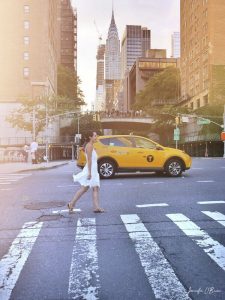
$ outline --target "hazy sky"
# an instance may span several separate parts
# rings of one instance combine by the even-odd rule
[[[82,81],[81,87],[85,95],[85,100],[88,104],[89,108],[91,108],[91,104],[95,99],[96,69],[96,57],[98,42],[98,34],[94,23],[94,19],[103,38],[102,42],[105,43],[112,13],[112,0],[72,0],[73,6],[77,8],[78,20],[78,74]],[[151,31],[152,36],[151,40],[152,48],[167,48],[167,56],[171,56],[171,34],[175,31],[179,31],[180,26],[179,13],[179,6],[180,0],[114,0],[114,9],[115,19],[118,30],[120,41],[126,25],[140,25],[144,27],[148,27]]]

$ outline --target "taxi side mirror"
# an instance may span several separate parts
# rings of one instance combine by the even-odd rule
[[[164,150],[162,147],[158,146],[156,146],[156,150]]]

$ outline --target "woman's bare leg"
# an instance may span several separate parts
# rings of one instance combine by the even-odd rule
[[[100,208],[99,203],[99,187],[97,186],[95,187],[93,187],[93,201],[94,211],[103,212],[104,210]]]
[[[69,205],[72,209],[76,204],[76,203],[85,192],[87,192],[87,191],[89,188],[89,186],[82,186],[75,194],[72,200],[69,204]]]

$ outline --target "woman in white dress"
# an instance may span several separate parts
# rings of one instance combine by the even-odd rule
[[[93,146],[97,139],[97,133],[95,132],[90,132],[88,135],[89,142],[86,144],[85,148],[86,164],[81,172],[73,176],[74,182],[78,182],[81,184],[81,188],[77,191],[74,197],[71,202],[68,203],[69,212],[72,212],[77,202],[80,198],[89,188],[90,186],[93,190],[93,202],[94,210],[92,210],[96,213],[100,213],[104,212],[104,209],[100,208],[99,205],[99,196],[100,180],[98,171],[97,158],[97,154]]]

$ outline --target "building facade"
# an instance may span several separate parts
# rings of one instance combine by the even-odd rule
[[[1,113],[0,117],[1,121],[0,137],[22,137],[32,135],[27,132],[18,129],[12,128],[11,124],[7,123],[5,119],[13,110],[18,108],[21,99],[26,99],[37,98],[44,95],[55,93],[57,88],[57,61],[58,25],[57,16],[59,1],[52,0],[24,1],[17,0],[15,1],[0,1],[0,41],[1,47],[0,54],[0,63],[1,67],[0,80],[0,109]]]
[[[77,10],[72,7],[71,2],[70,0],[61,0],[60,6],[59,17],[60,43],[58,43],[59,47],[59,54],[58,63],[67,67],[77,72]]]
[[[179,58],[180,56],[180,32],[174,32],[171,36],[171,57],[175,58]]]
[[[145,54],[147,50],[151,48],[151,32],[148,28],[142,27],[138,25],[126,25],[126,28],[123,37],[121,45],[121,77],[124,78],[126,73],[130,70],[133,65],[135,61],[138,57],[145,57]]]
[[[180,4],[181,28],[181,104],[186,106],[194,110],[204,106],[209,103],[218,102],[222,96],[215,95],[215,91],[218,86],[225,87],[225,50],[225,40],[223,37],[225,34],[225,1],[221,0],[205,0],[199,1],[181,0]]]
[[[96,83],[96,94],[95,109],[96,111],[100,111],[105,110],[104,95],[104,69],[105,63],[104,65],[105,53],[105,46],[104,44],[100,44],[98,47],[96,59],[97,61]]]

